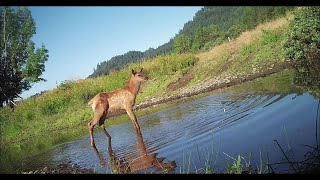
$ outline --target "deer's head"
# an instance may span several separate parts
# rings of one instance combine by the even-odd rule
[[[148,78],[142,71],[143,69],[142,67],[141,70],[138,72],[132,69],[132,76],[134,79],[135,80],[138,82],[142,82],[149,79]]]

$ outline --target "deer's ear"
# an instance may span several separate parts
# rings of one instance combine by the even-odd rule
[[[135,75],[136,74],[135,70],[132,69],[132,74]]]
[[[140,72],[142,72],[143,68],[141,68]]]

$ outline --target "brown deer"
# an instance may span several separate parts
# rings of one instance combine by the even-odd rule
[[[94,113],[94,117],[88,124],[90,136],[91,146],[95,147],[93,132],[94,127],[98,122],[101,129],[106,135],[110,139],[112,138],[105,129],[104,123],[108,112],[114,112],[122,109],[126,110],[126,111],[132,122],[136,131],[140,133],[140,128],[135,115],[133,112],[133,107],[135,103],[135,100],[140,88],[142,82],[149,78],[143,74],[142,69],[138,72],[132,69],[132,76],[127,85],[111,92],[103,92],[98,94],[93,98],[89,101],[88,105],[92,107]]]

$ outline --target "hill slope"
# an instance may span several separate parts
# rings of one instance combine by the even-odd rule
[[[155,49],[151,48],[143,52],[137,51],[130,51],[124,54],[113,57],[109,60],[99,63],[92,74],[87,77],[92,78],[102,76],[108,74],[112,71],[121,69],[129,64],[141,61],[145,59],[150,59],[160,55],[168,55],[175,51],[175,46],[177,45],[176,40],[179,36],[184,35],[190,38],[190,46],[188,52],[195,52],[202,49],[206,50],[225,41],[229,38],[237,37],[242,32],[248,29],[254,28],[258,24],[272,19],[276,17],[282,16],[289,10],[293,8],[289,7],[257,7],[229,6],[223,7],[205,7],[197,12],[192,20],[186,23],[179,33],[168,42]]]

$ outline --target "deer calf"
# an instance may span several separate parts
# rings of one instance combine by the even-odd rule
[[[91,146],[95,147],[93,132],[94,127],[98,122],[101,129],[106,135],[110,139],[112,138],[105,129],[104,123],[108,112],[114,112],[121,109],[125,109],[132,122],[136,130],[136,131],[140,133],[140,128],[135,115],[133,112],[133,107],[135,103],[136,96],[138,93],[142,82],[149,78],[142,73],[143,68],[138,72],[132,69],[132,77],[127,85],[111,92],[103,92],[98,94],[93,98],[89,101],[88,105],[92,107],[94,113],[94,117],[88,124],[90,136]]]

